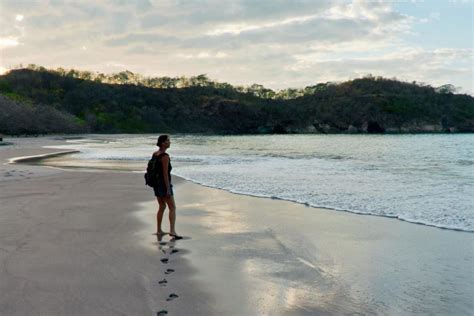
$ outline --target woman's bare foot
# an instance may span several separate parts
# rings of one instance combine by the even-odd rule
[[[158,236],[162,236],[168,234],[167,232],[161,231],[157,231],[155,234]]]

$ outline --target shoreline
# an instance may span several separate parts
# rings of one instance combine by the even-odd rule
[[[468,314],[474,307],[470,299],[474,293],[472,270],[474,240],[472,235],[399,221],[383,217],[367,216],[306,206],[289,201],[240,195],[182,180],[174,182],[178,211],[177,229],[186,239],[172,242],[166,235],[161,242],[153,234],[156,203],[149,189],[145,187],[141,175],[130,172],[88,172],[46,168],[38,165],[10,164],[3,168],[29,170],[39,173],[30,179],[9,177],[0,181],[0,197],[4,211],[0,213],[0,261],[9,273],[0,272],[0,294],[0,308],[0,313],[6,315],[27,314],[37,312],[48,314],[154,314],[164,309],[171,315],[232,315],[251,314],[292,315],[361,313],[366,314]],[[54,149],[12,150],[23,155]],[[179,297],[166,301],[173,292]],[[169,228],[165,213],[164,228]],[[164,279],[168,280],[165,286],[158,284]],[[0,158],[5,161],[5,154],[0,151]],[[174,273],[164,274],[170,267]]]
[[[215,136],[245,136],[278,135],[356,135],[360,136],[363,135],[378,135],[382,136],[387,135],[442,135],[444,134],[449,135],[470,134],[474,134],[474,131],[458,131],[460,130],[452,131],[447,130],[437,131],[397,131],[389,130],[391,131],[379,132],[348,132],[344,131],[338,132],[328,132],[324,133],[320,132],[302,132],[280,133],[237,133],[233,134],[223,133],[204,133],[184,132],[172,133],[175,135],[192,135]],[[138,133],[118,133],[108,132],[104,133],[90,132],[91,133],[55,134],[23,134],[19,135],[9,134],[3,134],[3,138],[11,138],[15,139],[28,138],[40,138],[45,137],[54,138],[58,140],[80,139],[88,135],[154,135],[158,134],[154,132]]]
[[[355,210],[349,210],[320,206],[313,206],[306,202],[299,202],[295,200],[285,199],[277,197],[263,196],[255,195],[248,193],[243,193],[202,183],[191,179],[176,175],[173,175],[174,178],[178,178],[205,187],[224,191],[233,194],[273,200],[285,201],[294,203],[317,209],[321,209],[331,211],[342,212],[356,215],[367,216],[372,216],[397,220],[403,222],[445,230],[466,233],[474,233],[474,230],[470,230],[458,228],[447,227],[423,222],[407,220],[396,216],[385,215]],[[67,171],[78,170],[84,170],[106,172],[129,172],[142,173],[142,171],[123,170],[111,168],[107,169],[98,167],[78,167],[46,165],[40,163],[42,160],[55,157],[66,156],[66,155],[81,152],[78,150],[71,150],[67,151],[64,151],[38,155],[34,155],[26,157],[18,157],[10,160],[9,163],[32,163],[36,162],[37,165],[62,169]]]
[[[445,230],[451,231],[455,231],[465,233],[474,233],[474,230],[468,230],[457,228],[453,228],[441,226],[437,226],[432,224],[421,222],[406,220],[397,216],[384,215],[380,214],[370,213],[366,213],[362,211],[340,209],[322,206],[313,206],[306,202],[299,202],[295,200],[286,199],[277,197],[263,196],[255,195],[248,193],[242,193],[218,187],[217,186],[207,185],[197,181],[180,176],[173,175],[173,176],[198,185],[205,187],[224,191],[233,194],[247,196],[255,198],[274,200],[289,202],[308,207],[316,209],[339,212],[342,212],[360,216],[372,216],[390,219],[394,219],[403,222],[411,224],[423,226]]]

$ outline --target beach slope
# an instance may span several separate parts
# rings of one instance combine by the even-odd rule
[[[237,195],[174,178],[178,217],[177,230],[186,238],[177,241],[167,236],[158,239],[155,233],[156,202],[150,189],[144,186],[142,173],[65,170],[34,165],[7,163],[10,158],[59,151],[32,143],[27,146],[14,146],[0,150],[1,167],[0,174],[0,315],[158,315],[203,315],[317,315],[366,314],[389,315],[436,314],[467,315],[473,310],[473,234],[446,230],[403,222],[394,219],[360,215],[308,207],[290,202]],[[166,214],[164,229],[168,229]]]

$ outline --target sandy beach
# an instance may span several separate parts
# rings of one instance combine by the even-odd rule
[[[152,234],[155,230],[156,202],[150,189],[145,186],[142,173],[83,170],[67,170],[23,163],[9,164],[10,158],[59,152],[42,146],[65,143],[60,139],[6,139],[15,144],[0,147],[0,315],[336,315],[413,315],[417,314],[470,315],[474,309],[474,277],[473,273],[474,237],[472,233],[452,231],[408,223],[388,218],[365,216],[308,207],[290,202],[232,194],[225,191],[202,186],[173,177],[177,208],[177,232],[186,237],[176,242],[165,235],[160,241]],[[164,229],[169,229],[166,219]]]

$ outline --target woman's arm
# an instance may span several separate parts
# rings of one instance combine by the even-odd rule
[[[169,160],[170,160],[168,155],[166,154],[165,153],[162,157],[161,162],[162,160],[162,167],[163,177],[165,184],[165,185],[167,192],[167,196],[169,196],[171,195],[170,184],[170,180],[168,176]]]

